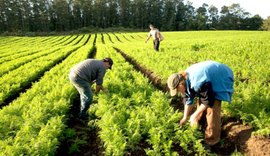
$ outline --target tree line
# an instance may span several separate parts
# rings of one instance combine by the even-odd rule
[[[258,15],[250,16],[252,15],[241,8],[239,4],[233,4],[229,6],[223,6],[220,11],[216,6],[205,4],[198,8],[193,7],[191,2],[182,0],[0,0],[0,32],[39,32],[62,31],[68,31],[75,30],[87,27],[92,28],[103,28],[118,27],[140,29],[147,29],[149,24],[152,23],[161,30],[165,31],[180,30],[209,30],[213,29],[222,30],[257,30],[261,28],[264,20]]]

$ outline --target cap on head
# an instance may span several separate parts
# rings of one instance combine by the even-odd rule
[[[111,69],[113,64],[113,60],[110,58],[105,58],[104,57],[103,62],[108,62],[110,66],[109,70],[110,69]]]
[[[176,73],[171,75],[170,75],[167,81],[167,84],[170,90],[170,92],[171,96],[175,96],[177,93],[177,87],[181,80],[184,80],[183,76]]]

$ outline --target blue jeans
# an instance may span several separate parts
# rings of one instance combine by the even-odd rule
[[[93,96],[89,82],[82,79],[76,74],[75,74],[71,72],[69,75],[69,78],[74,87],[77,89],[80,95],[81,106],[80,109],[79,117],[82,118],[86,118],[88,114],[87,113],[88,108],[89,110],[90,105],[92,102]]]

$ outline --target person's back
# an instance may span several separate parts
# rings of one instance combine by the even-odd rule
[[[104,66],[102,61],[100,60],[90,59],[88,59],[81,62],[72,68],[71,71],[78,75],[81,78],[91,83],[93,81],[97,79],[98,75],[104,75],[106,71],[106,68]],[[99,82],[99,84],[101,83],[103,82]]]
[[[196,91],[198,91],[201,86],[206,82],[211,82],[213,89],[214,92],[217,93],[217,98],[220,100],[231,101],[231,97],[230,96],[228,97],[227,93],[230,93],[232,96],[233,90],[233,86],[234,78],[232,70],[226,65],[213,61],[206,61],[191,65],[190,67],[186,69],[190,82],[191,88],[195,90]],[[226,93],[226,96],[221,94]]]

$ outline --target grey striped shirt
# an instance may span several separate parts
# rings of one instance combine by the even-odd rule
[[[97,85],[102,85],[103,81],[103,78],[106,72],[106,68],[102,60],[88,59],[81,62],[73,67],[70,72],[77,74],[80,78],[91,83],[95,80]]]

